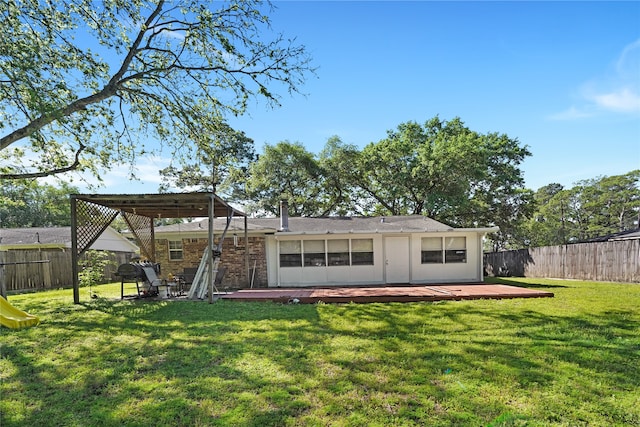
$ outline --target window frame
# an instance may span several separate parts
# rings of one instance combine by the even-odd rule
[[[454,237],[445,237],[444,242],[444,250],[445,264],[460,263],[467,263],[467,251],[466,236],[456,236]],[[457,240],[462,240],[464,244],[460,245],[453,244]],[[463,246],[463,248],[457,247],[455,246]]]
[[[284,240],[279,242],[278,248],[279,252],[279,267],[285,268],[296,267],[302,267],[302,249],[301,240]],[[292,243],[297,243],[296,247],[297,251],[290,251],[288,248],[286,252],[283,252],[282,250],[283,243]]]
[[[374,238],[342,238],[340,239],[320,239],[278,240],[278,253],[279,257],[278,261],[279,267],[285,268],[294,267],[303,268],[307,267],[366,266],[371,266],[375,264]],[[309,242],[322,242],[324,247],[324,252],[310,251],[306,251],[305,244],[309,245]],[[342,250],[329,252],[333,242],[342,242]],[[300,250],[293,253],[293,249]],[[344,243],[347,243],[346,248],[344,248]],[[283,253],[283,246],[285,246],[285,250]]]
[[[375,261],[374,260],[374,245],[373,238],[362,238],[358,239],[350,239],[351,266],[373,266]],[[354,250],[354,241],[371,241],[370,247],[365,250]],[[357,260],[354,259],[354,254],[357,254]]]
[[[327,260],[327,267],[344,266],[351,266],[350,243],[350,239],[347,238],[343,239],[328,239],[326,244]],[[335,247],[339,241],[341,243],[346,243],[346,251],[344,250],[345,248],[335,248]],[[332,245],[334,248],[331,248]],[[336,249],[338,250],[331,250]]]
[[[425,265],[426,264],[455,264],[468,263],[467,259],[468,249],[466,236],[423,236],[421,239],[421,264]],[[439,239],[441,242],[439,250],[424,249],[426,239]],[[433,260],[429,261],[429,257],[435,258],[439,258],[439,260]],[[458,244],[463,241],[462,245]],[[435,255],[439,252],[439,256]]]
[[[169,261],[180,261],[184,260],[184,245],[182,240],[168,240],[168,255]],[[172,248],[172,244],[179,245],[179,248],[173,247]]]
[[[314,239],[312,240],[301,240],[302,244],[303,262],[303,267],[327,267],[327,247],[325,239]],[[307,247],[315,246],[311,243],[317,243],[322,242],[323,252],[318,252],[316,248],[308,252]]]

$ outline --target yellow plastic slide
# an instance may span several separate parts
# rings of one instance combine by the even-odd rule
[[[23,311],[18,309],[9,303],[5,298],[0,295],[0,324],[7,327],[14,329],[22,328],[32,326],[39,324],[40,320],[37,316],[30,315]]]

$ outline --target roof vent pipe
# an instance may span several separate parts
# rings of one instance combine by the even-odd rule
[[[289,220],[288,207],[288,201],[286,200],[281,200],[280,203],[280,227],[279,231],[284,232],[285,232],[289,231],[288,220]]]

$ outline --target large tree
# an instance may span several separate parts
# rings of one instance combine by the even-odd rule
[[[31,227],[66,226],[71,224],[69,194],[78,193],[78,189],[66,183],[61,183],[59,187],[46,184],[40,185],[34,180],[0,180],[0,228]]]
[[[280,199],[288,199],[290,214],[296,216],[319,216],[364,214],[368,213],[367,199],[352,181],[352,170],[359,154],[357,147],[344,143],[338,136],[333,136],[327,140],[323,149],[317,154],[310,152],[299,142],[294,143],[283,141],[273,146],[267,145],[257,161],[251,164],[246,174],[242,169],[236,169],[229,180],[233,185],[233,193],[228,197],[245,205],[247,210],[257,215],[278,215]]]
[[[532,193],[525,188],[520,164],[530,153],[526,147],[520,145],[517,139],[495,133],[483,134],[470,130],[458,117],[446,122],[435,116],[423,125],[413,122],[401,123],[396,130],[388,131],[387,138],[368,145],[362,150],[354,169],[353,180],[374,202],[372,213],[391,215],[422,214],[455,226],[469,227],[491,225],[500,225],[501,233],[492,237],[495,248],[503,248],[521,238],[516,233],[518,226],[530,213]]]
[[[626,174],[611,176],[604,176],[577,182],[571,189],[564,189],[560,184],[550,184],[539,189],[535,194],[536,209],[527,225],[527,238],[532,246],[543,246],[564,244],[607,235],[617,232],[638,228],[640,211],[640,170],[635,170]]]
[[[585,231],[588,236],[599,236],[640,227],[638,222],[640,211],[640,170],[635,170],[623,175],[604,176],[578,182],[578,186],[581,188],[582,206],[588,218],[588,223]]]
[[[159,191],[165,192],[174,189],[186,189],[200,191],[212,191],[231,196],[241,182],[251,162],[255,160],[254,143],[241,131],[237,131],[225,124],[221,124],[219,129],[210,134],[203,135],[203,140],[209,140],[191,156],[175,160],[167,167],[160,171],[163,181]]]
[[[322,183],[324,175],[314,154],[310,152],[299,142],[283,141],[273,146],[265,146],[264,152],[250,167],[244,190],[244,199],[247,203],[247,210],[256,215],[279,215],[279,200],[286,199],[289,203],[289,211],[292,216],[315,216],[323,214],[323,188]]]
[[[134,164],[137,158],[159,145],[167,148],[174,159],[208,145],[227,114],[243,114],[250,98],[261,97],[274,104],[278,103],[278,91],[298,92],[311,67],[305,48],[279,34],[271,32],[267,5],[252,0],[213,2],[202,0],[108,0],[97,2],[90,0],[4,0],[0,5],[0,178],[42,177],[72,171],[90,170],[95,174],[121,163]]]
[[[337,136],[333,136],[327,140],[324,147],[317,156],[317,161],[324,177],[320,183],[322,187],[322,215],[361,215],[367,213],[370,207],[368,204],[369,200],[351,179],[354,165],[358,159],[359,151],[355,145],[345,143]]]

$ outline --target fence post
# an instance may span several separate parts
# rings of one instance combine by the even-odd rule
[[[4,265],[0,263],[0,294],[3,298],[7,299],[7,289],[5,281],[4,270]]]

